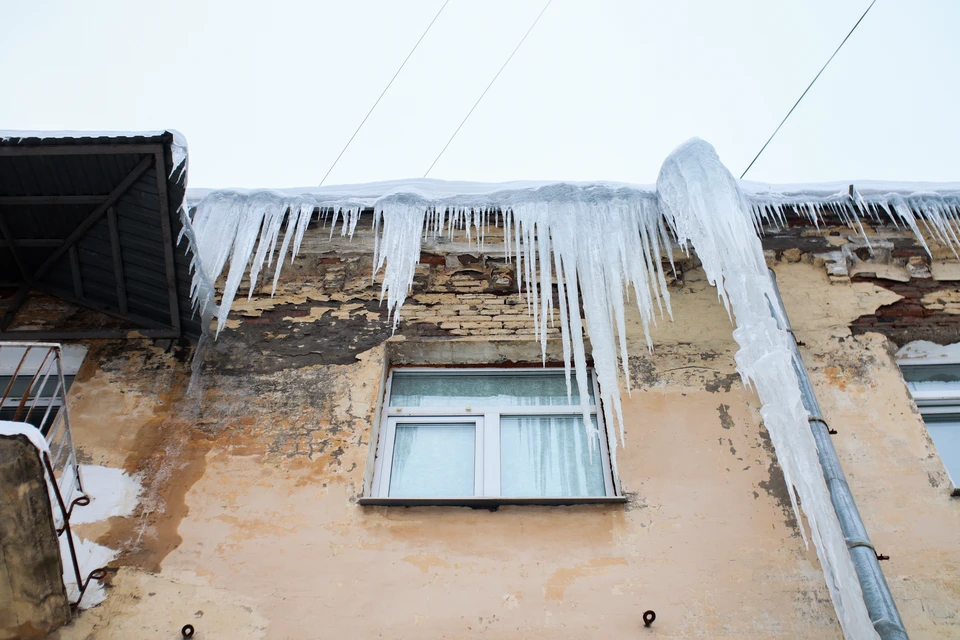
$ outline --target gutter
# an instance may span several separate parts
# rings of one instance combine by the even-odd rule
[[[882,640],[907,640],[908,636],[879,564],[879,558],[869,538],[849,487],[830,436],[830,430],[824,418],[802,359],[796,339],[788,319],[773,269],[768,269],[785,325],[792,338],[793,364],[799,381],[803,405],[810,415],[809,424],[817,444],[819,459],[837,517],[858,577],[866,607],[874,627]]]

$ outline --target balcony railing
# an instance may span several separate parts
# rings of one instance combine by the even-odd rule
[[[30,423],[41,431],[49,445],[51,461],[60,493],[69,510],[84,497],[81,475],[75,452],[66,402],[67,378],[64,374],[61,346],[55,343],[2,342],[0,346],[0,388],[3,394],[0,400],[0,419]],[[58,531],[64,526],[59,513],[54,517]]]
[[[50,451],[41,453],[50,491],[54,524],[58,538],[64,541],[70,557],[63,557],[64,581],[72,607],[76,608],[91,580],[101,580],[106,574],[106,568],[98,568],[83,576],[70,526],[70,517],[74,507],[88,505],[91,499],[84,493],[80,470],[75,453],[66,399],[68,383],[73,378],[64,373],[62,348],[59,344],[52,343],[0,342],[0,419],[31,424],[42,432]],[[65,555],[63,543],[60,554]]]

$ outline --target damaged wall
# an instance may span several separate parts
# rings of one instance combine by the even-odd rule
[[[61,580],[62,568],[46,474],[40,454],[35,445],[24,435],[8,436],[3,434],[0,438],[0,640],[21,640],[41,638],[70,620],[71,612],[65,589]]]
[[[641,613],[654,608],[659,638],[840,638],[840,632],[813,549],[804,547],[755,397],[736,376],[730,322],[694,259],[681,262],[680,278],[671,282],[675,323],[663,321],[653,331],[655,351],[647,354],[639,318],[630,319],[632,397],[625,398],[626,446],[617,457],[627,504],[565,507],[511,506],[492,511],[450,507],[360,507],[380,382],[387,354],[410,353],[409,342],[429,358],[539,360],[539,347],[531,348],[533,327],[509,270],[494,247],[485,254],[457,243],[428,247],[396,336],[378,303],[379,285],[370,281],[369,249],[362,236],[352,245],[309,231],[301,259],[285,269],[275,298],[262,291],[238,306],[221,338],[206,350],[194,395],[187,394],[191,351],[182,345],[136,341],[95,343],[71,391],[72,426],[82,462],[121,467],[139,477],[144,490],[134,515],[77,526],[77,534],[121,552],[103,604],[83,613],[58,638],[167,638],[189,622],[207,637],[460,637],[486,634],[506,638],[634,637],[642,632]],[[950,498],[945,474],[899,375],[886,336],[849,327],[900,298],[886,284],[829,273],[819,247],[804,245],[804,250],[770,249],[786,305],[803,350],[852,489],[877,548],[892,558],[883,566],[908,629],[915,638],[954,638],[958,632],[960,503]]]

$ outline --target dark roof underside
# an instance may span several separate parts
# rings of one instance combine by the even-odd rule
[[[202,329],[190,306],[190,255],[187,241],[176,246],[181,229],[178,210],[184,194],[186,175],[181,167],[172,178],[172,133],[148,136],[72,138],[0,138],[0,286],[17,290],[5,309],[0,309],[0,339],[52,339],[76,337],[114,337],[107,331],[62,331],[40,335],[26,330],[8,330],[25,298],[32,292],[43,292],[124,321],[113,333],[120,337],[136,329],[140,334],[159,338],[198,337]]]

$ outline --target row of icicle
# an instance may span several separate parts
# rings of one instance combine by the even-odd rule
[[[786,226],[788,205],[818,227],[831,213],[866,239],[863,218],[880,223],[882,216],[911,230],[926,248],[920,225],[935,239],[953,248],[960,244],[960,199],[936,194],[865,196],[855,192],[787,203],[782,198],[746,196],[707,143],[695,139],[678,148],[664,163],[656,193],[634,188],[559,184],[477,197],[432,198],[410,194],[391,195],[369,203],[324,200],[320,195],[289,195],[267,191],[210,193],[198,203],[192,216],[183,211],[184,232],[194,252],[193,301],[208,328],[216,321],[216,334],[223,328],[243,277],[248,276],[251,297],[265,264],[274,267],[271,293],[276,290],[283,264],[297,255],[309,224],[316,216],[329,225],[331,239],[339,222],[341,236],[352,238],[364,211],[373,208],[373,277],[382,274],[381,297],[396,328],[418,264],[424,238],[464,236],[482,250],[491,227],[502,230],[504,255],[515,262],[518,290],[524,295],[545,360],[549,328],[559,325],[568,390],[575,369],[587,431],[596,434],[589,416],[586,334],[598,382],[605,423],[609,449],[616,469],[617,432],[624,439],[618,368],[629,390],[626,303],[632,296],[640,315],[648,349],[652,349],[650,325],[672,314],[662,257],[672,265],[672,246],[693,247],[729,313],[736,317],[737,365],[744,382],[755,387],[763,405],[761,411],[787,481],[798,522],[797,495],[801,501],[841,624],[847,638],[875,638],[823,479],[790,362],[789,337],[770,308],[772,291],[759,238],[765,226]],[[219,305],[215,299],[216,283],[227,269]]]

